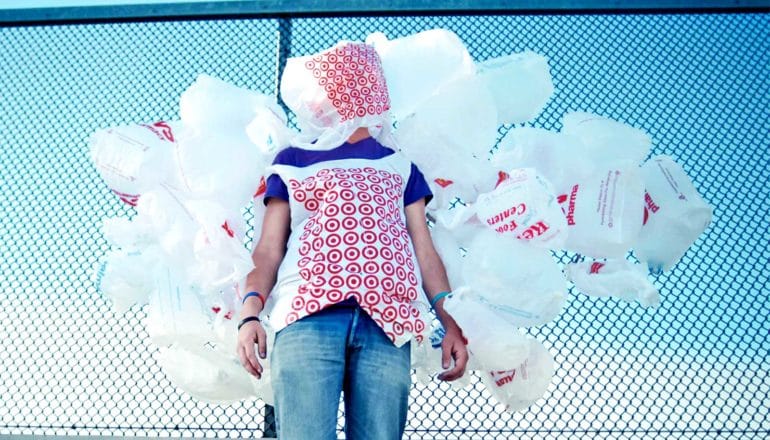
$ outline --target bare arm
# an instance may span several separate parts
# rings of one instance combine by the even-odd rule
[[[424,198],[405,207],[407,228],[413,243],[423,281],[423,287],[430,301],[439,293],[451,290],[444,266],[433,244],[426,221]],[[450,367],[450,358],[455,359],[455,365],[451,370],[445,371],[439,375],[439,379],[449,381],[460,378],[464,373],[468,358],[465,339],[460,328],[454,320],[443,308],[444,299],[440,299],[435,305],[434,309],[446,332],[442,345],[442,366],[445,370]]]
[[[268,202],[263,221],[261,236],[252,253],[254,267],[246,277],[245,292],[255,291],[260,293],[263,299],[267,298],[276,281],[278,269],[284,257],[290,230],[290,216],[289,205],[287,201],[271,197]],[[237,352],[245,369],[257,378],[261,378],[262,368],[255,354],[254,343],[258,343],[259,355],[264,360],[267,351],[266,336],[265,331],[260,322],[252,321],[244,325],[239,332],[238,339]],[[243,305],[240,315],[240,319],[250,316],[257,316],[262,311],[264,303],[255,297],[249,297]]]

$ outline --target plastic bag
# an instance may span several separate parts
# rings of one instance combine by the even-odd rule
[[[211,133],[241,131],[254,120],[258,112],[268,109],[277,115],[283,114],[283,110],[279,106],[275,97],[266,95],[244,88],[239,87],[217,78],[202,73],[180,96],[179,105],[180,116],[184,126],[197,132]]]
[[[417,165],[426,178],[435,198],[427,205],[430,211],[446,209],[457,197],[466,202],[474,201],[480,193],[494,189],[495,173],[489,161],[477,158],[467,151],[450,147],[441,135],[432,131],[430,127],[420,122],[418,117],[412,116],[401,122],[394,135],[397,146],[412,161]]]
[[[501,234],[510,235],[540,247],[555,249],[562,248],[567,238],[567,227],[565,218],[557,201],[551,184],[532,168],[512,169],[500,182],[495,190],[480,195],[474,205],[477,216],[482,223]]]
[[[645,185],[643,226],[637,242],[634,246],[635,254],[642,260],[647,261],[653,271],[657,272],[670,270],[683,255],[689,247],[708,226],[712,218],[712,208],[704,201],[683,169],[668,156],[663,155],[652,157],[641,169]]]
[[[568,232],[565,248],[596,258],[623,258],[636,241],[642,226],[644,187],[638,167],[628,164],[621,167],[604,168],[573,183],[567,191],[558,195],[558,200],[566,217]]]
[[[200,400],[211,403],[229,403],[254,396],[254,389],[250,380],[250,376],[240,364],[239,360],[217,348],[211,348],[207,346],[173,345],[169,347],[160,347],[157,360],[159,364],[171,382],[185,392]]]
[[[97,269],[95,282],[97,291],[112,302],[113,310],[117,313],[124,313],[134,305],[147,303],[149,298],[155,287],[154,271],[150,268],[156,267],[160,257],[149,249],[145,253],[121,251],[112,251],[108,253]]]
[[[519,327],[526,327],[544,324],[554,319],[560,312],[566,299],[566,281],[558,265],[554,260],[549,251],[531,246],[515,238],[487,230],[479,232],[469,246],[463,269],[463,286],[470,286],[474,295],[510,322]]]
[[[527,122],[537,116],[542,110],[554,91],[548,61],[544,56],[528,51],[526,52],[513,54],[485,61],[478,66],[480,76],[487,85],[495,100],[498,116],[498,124],[510,124]]]
[[[504,317],[469,293],[468,288],[460,288],[454,290],[452,295],[446,298],[444,302],[444,308],[463,330],[463,335],[468,339],[468,349],[474,361],[473,368],[484,370],[496,370],[508,368],[521,362],[529,356],[529,344],[526,337],[519,331],[517,327]]]
[[[369,45],[357,42],[343,41],[333,47],[313,55],[289,58],[281,78],[281,94],[284,101],[295,114],[301,135],[293,141],[293,145],[308,149],[323,150],[339,146],[359,127],[382,127],[386,130],[390,125],[390,101],[388,88],[378,53]]]
[[[529,339],[529,356],[514,369],[490,371],[482,374],[482,381],[494,397],[505,406],[506,411],[512,412],[526,409],[545,394],[554,374],[554,360],[549,351],[537,340]]]
[[[135,206],[141,193],[163,182],[178,186],[178,180],[173,171],[173,155],[176,139],[175,133],[180,129],[176,122],[160,122],[149,124],[137,124],[110,128],[96,131],[90,139],[90,150],[91,158],[98,172],[110,189],[126,203]]]
[[[595,166],[582,154],[584,147],[581,141],[575,137],[566,134],[534,127],[518,127],[509,130],[499,143],[496,151],[491,160],[493,166],[506,170],[517,168],[534,168],[551,183],[556,191],[562,190],[569,184],[582,177],[590,174]]]
[[[581,140],[586,148],[579,153],[586,156],[593,163],[611,166],[624,162],[628,162],[636,166],[640,165],[649,154],[652,142],[650,137],[643,131],[626,124],[593,114],[580,112],[575,112],[564,115],[562,122],[563,126],[562,133],[574,136]]]
[[[155,288],[150,295],[145,324],[151,340],[158,347],[180,344],[190,347],[199,346],[216,339],[212,329],[215,315],[196,290],[190,286],[185,285],[167,269],[161,271],[160,275],[157,279]]]
[[[252,143],[243,131],[224,131],[213,133],[197,133],[193,130],[186,129],[179,134],[176,157],[178,169],[184,188],[191,198],[216,200],[230,212],[238,212],[248,204],[253,194],[255,184],[263,173],[266,165],[263,161],[264,157],[257,147]]]
[[[568,277],[580,291],[590,296],[601,297],[615,297],[629,302],[638,301],[643,307],[654,307],[660,303],[660,294],[648,278],[649,269],[646,263],[635,264],[627,260],[609,260],[605,261],[589,261],[567,264],[567,271]]]
[[[226,286],[234,284],[247,275],[253,267],[253,263],[244,242],[246,226],[242,216],[227,213],[223,207],[212,201],[196,200],[186,202],[186,207],[192,215],[199,226],[193,242],[193,251],[198,264],[192,281],[205,291],[217,291]]]
[[[380,57],[391,99],[391,112],[395,119],[400,121],[410,114],[441,87],[460,77],[475,74],[475,65],[464,44],[456,34],[446,29],[433,29],[404,37],[388,40],[384,34],[376,33],[369,36],[366,41],[374,46]]]
[[[474,76],[465,76],[444,85],[432,95],[415,108],[414,115],[410,117],[412,123],[429,132],[438,135],[440,142],[428,149],[435,154],[443,150],[450,150],[464,152],[469,156],[485,159],[496,142],[498,125],[494,98],[482,80]],[[401,120],[400,125],[407,122]]]

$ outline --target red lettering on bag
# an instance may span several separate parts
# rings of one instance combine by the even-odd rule
[[[120,200],[130,205],[131,206],[136,207],[138,202],[139,196],[140,195],[134,195],[121,192],[114,189],[110,190],[119,196]]]
[[[550,227],[542,221],[539,221],[529,227],[516,238],[527,240],[537,237],[545,233]]]
[[[168,141],[173,142],[175,141],[171,127],[166,122],[162,121],[158,121],[150,125],[146,124],[139,124],[148,129],[154,133],[159,139]]]
[[[433,181],[443,188],[445,188],[450,185],[453,184],[453,181],[448,179],[438,178],[437,178]]]
[[[595,262],[591,265],[589,274],[598,274],[601,268],[605,266],[605,263],[599,262]]]
[[[570,192],[568,208],[566,213],[567,223],[569,225],[575,225],[574,213],[575,211],[575,202],[579,187],[579,184],[575,184]]]
[[[499,171],[498,174],[498,179],[496,184],[495,187],[496,188],[503,182],[509,178],[510,176],[509,174],[503,171]]]
[[[264,176],[262,176],[258,188],[252,198],[256,198],[266,193],[266,181]]]
[[[234,232],[230,227],[227,221],[225,221],[223,225],[220,226],[226,231],[226,232],[230,237],[234,237]]]
[[[496,386],[500,387],[506,384],[510,383],[515,379],[516,375],[516,370],[509,371],[499,371],[495,373],[500,374],[506,374],[505,376],[499,378],[498,379],[494,373],[490,373],[495,381]],[[506,373],[511,373],[507,375]]]
[[[648,207],[651,212],[652,210],[652,213],[655,213],[661,208],[657,205],[656,205],[649,193],[645,191],[645,196],[644,196],[646,207]]]
[[[516,215],[523,215],[526,211],[526,204],[522,203],[508,208],[492,217],[488,218],[487,221],[488,225],[492,226],[505,220],[509,217]]]
[[[153,126],[160,128],[162,134],[168,141],[173,142],[175,141],[171,127],[167,123],[163,121],[160,121],[155,123],[154,122]]]

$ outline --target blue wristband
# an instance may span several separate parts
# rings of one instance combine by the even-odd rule
[[[443,298],[444,298],[451,295],[451,292],[445,291],[446,292],[441,292],[434,297],[431,301],[430,304],[431,308],[435,308],[436,303]]]
[[[260,293],[255,291],[254,291],[247,293],[242,300],[242,304],[245,304],[246,299],[250,298],[248,297],[256,296],[262,303],[264,306],[264,299]]]

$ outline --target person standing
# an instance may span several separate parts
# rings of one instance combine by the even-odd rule
[[[461,328],[443,308],[443,299],[451,291],[444,267],[433,245],[424,212],[432,194],[419,168],[387,144],[389,100],[380,62],[374,49],[363,43],[343,42],[328,50],[309,57],[290,59],[282,80],[282,95],[313,140],[280,151],[270,169],[265,198],[266,208],[260,237],[251,255],[255,266],[246,278],[237,351],[245,370],[261,379],[263,370],[258,358],[267,358],[266,332],[260,319],[266,318],[276,333],[271,353],[271,377],[275,398],[277,430],[280,439],[336,439],[337,412],[341,393],[345,404],[345,430],[347,439],[399,439],[404,434],[411,377],[410,344],[422,342],[429,318],[419,304],[430,303],[446,331],[442,344],[442,380],[453,381],[464,375],[468,354]]]

